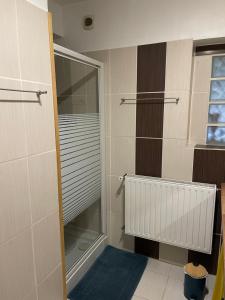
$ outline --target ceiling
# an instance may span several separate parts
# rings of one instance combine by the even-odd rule
[[[83,1],[87,1],[85,0],[55,0],[53,1],[61,5],[66,5],[75,3]]]

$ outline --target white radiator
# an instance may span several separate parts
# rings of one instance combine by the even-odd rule
[[[211,253],[216,191],[216,186],[207,184],[195,183],[188,183],[165,180],[159,178],[139,176],[125,176],[125,233],[131,235],[141,237],[152,240],[184,248],[206,253]]]

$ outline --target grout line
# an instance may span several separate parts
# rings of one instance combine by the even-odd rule
[[[37,81],[33,81],[19,78],[22,76],[20,74],[20,77],[18,78],[8,77],[4,76],[0,76],[0,79],[5,80],[14,81],[24,83],[22,82],[26,83],[30,83],[40,85],[51,87],[51,83],[41,82]]]
[[[38,285],[39,286],[47,280],[50,276],[54,274],[57,269],[61,267],[61,262],[57,264],[55,268],[54,266],[54,269],[47,274],[46,277],[39,282]]]
[[[165,295],[168,284],[169,280],[170,277],[168,275],[167,280],[167,282],[166,282],[162,296],[161,300],[163,300]]]
[[[5,241],[0,243],[0,247],[2,247],[6,245],[8,243],[12,241],[18,237],[18,236],[23,234],[25,232],[29,230],[32,230],[34,226],[38,225],[38,223],[40,223],[49,217],[57,213],[58,212],[58,208],[55,209],[50,211],[52,212],[49,213],[49,214],[43,217],[37,221],[32,224],[32,223],[21,230],[15,234]],[[31,215],[32,217],[32,214]]]
[[[33,158],[44,155],[45,154],[57,152],[56,151],[55,147],[54,149],[39,153],[35,154],[29,154],[20,156],[16,158],[7,160],[0,162],[0,166],[1,165],[8,163],[12,163],[17,161],[26,159]]]

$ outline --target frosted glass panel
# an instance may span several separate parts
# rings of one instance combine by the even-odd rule
[[[225,127],[210,126],[208,127],[207,136],[207,144],[211,144],[215,145],[216,144],[225,144]]]
[[[211,83],[210,99],[211,101],[215,100],[217,101],[221,100],[225,100],[225,80],[212,80]]]
[[[212,77],[225,77],[225,56],[216,56],[218,57],[213,57],[212,70]]]
[[[209,106],[208,121],[210,123],[225,123],[225,105],[214,105],[214,104]]]

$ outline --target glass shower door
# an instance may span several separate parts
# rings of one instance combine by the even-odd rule
[[[66,269],[68,273],[84,254],[102,234],[101,197],[101,174],[100,129],[98,79],[98,68],[63,55],[55,54],[57,93],[59,120],[60,144],[61,172],[62,178],[62,195],[64,222],[65,254],[66,254]]]

